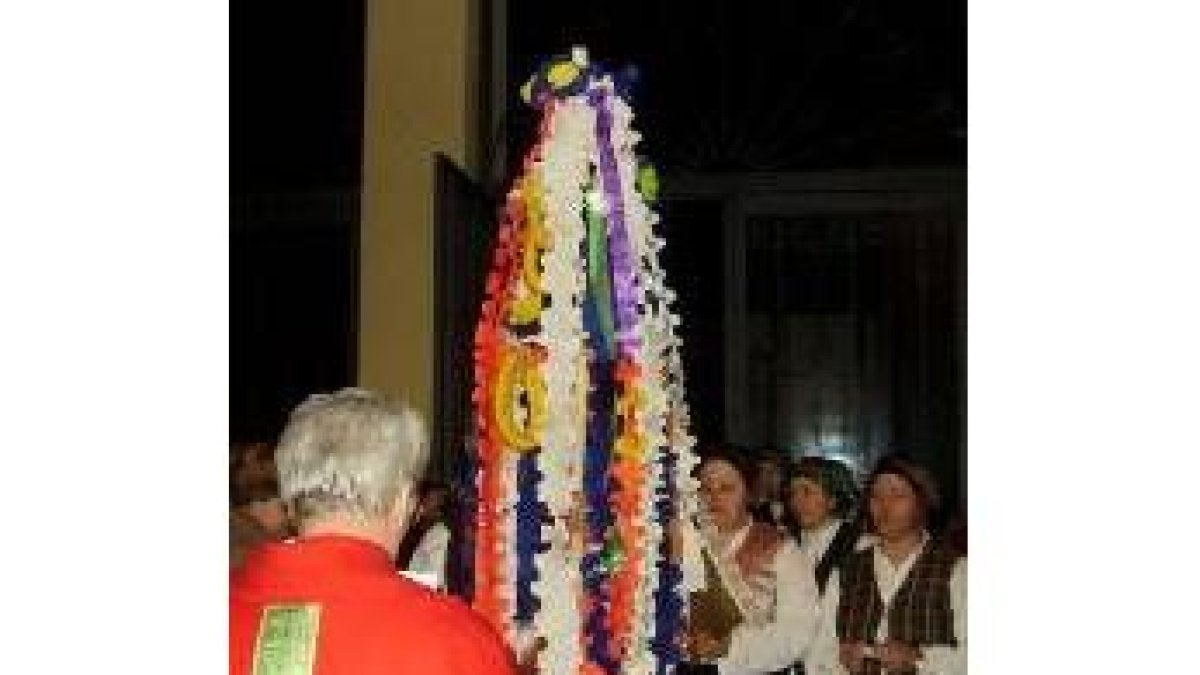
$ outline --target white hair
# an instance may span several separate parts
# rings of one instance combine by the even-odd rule
[[[425,426],[419,414],[406,404],[363,389],[347,388],[334,393],[312,395],[294,410],[276,448],[276,461],[281,497],[292,506],[301,522],[335,513],[361,518],[383,518],[402,487],[411,488],[424,472],[429,452]]]

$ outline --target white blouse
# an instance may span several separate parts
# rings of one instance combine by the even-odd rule
[[[809,560],[814,569],[831,545],[844,521],[838,518],[831,518],[815,530],[810,532],[804,532],[799,545],[800,550]]]
[[[450,540],[450,532],[446,526],[440,522],[434,524],[422,537],[412,555],[407,570],[429,580],[431,586],[439,590],[444,590],[447,559]]]
[[[801,659],[817,627],[817,591],[812,565],[791,539],[784,539],[767,568],[773,581],[762,597],[751,598],[747,621],[735,628],[731,636],[728,654],[716,662],[720,675],[756,675],[785,668]],[[750,530],[748,525],[719,547],[720,555],[730,563],[720,566],[728,573],[735,573],[739,568],[731,560],[744,541]],[[758,587],[757,582],[746,586]]]

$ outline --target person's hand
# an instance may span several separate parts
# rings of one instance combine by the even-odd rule
[[[685,650],[689,660],[699,662],[710,661],[725,655],[726,647],[720,640],[705,631],[698,630],[688,633]]]
[[[921,651],[917,648],[897,640],[891,640],[877,648],[883,668],[891,672],[912,672],[916,670],[916,663],[921,657]]]
[[[517,675],[536,675],[539,655],[546,648],[547,644],[546,638],[538,637],[532,644],[519,654],[517,666]]]
[[[572,503],[565,517],[565,523],[568,534],[568,547],[572,553],[581,557],[586,549],[587,535],[587,524],[584,516],[585,510],[584,498],[581,492],[576,491],[571,494]]]
[[[839,660],[844,667],[851,673],[857,673],[863,670],[863,662],[866,656],[867,650],[867,646],[861,642],[855,642],[853,643],[842,643],[839,647]]]

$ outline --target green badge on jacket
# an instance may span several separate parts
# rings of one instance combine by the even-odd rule
[[[320,605],[313,603],[267,605],[264,609],[260,621],[254,656],[253,675],[311,675],[315,670],[316,647],[319,625]]]

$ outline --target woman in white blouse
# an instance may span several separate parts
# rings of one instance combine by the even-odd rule
[[[786,670],[802,656],[816,627],[817,596],[812,567],[793,542],[774,527],[752,521],[748,504],[749,471],[742,457],[720,452],[704,458],[699,469],[700,491],[704,507],[704,521],[700,524],[709,588],[719,586],[736,607],[737,623],[725,636],[710,633],[696,612],[685,643],[689,664],[680,669],[684,673],[716,672],[722,675],[762,675]]]
[[[839,567],[843,559],[855,549],[860,537],[859,527],[854,518],[859,493],[852,472],[844,463],[818,456],[802,457],[789,472],[786,487],[787,522],[792,534],[798,539],[800,549],[814,566],[818,588],[823,593],[830,574]]]
[[[857,486],[852,472],[844,463],[818,456],[802,457],[790,470],[786,484],[787,526],[799,543],[799,547],[814,569],[818,591],[821,617],[834,616],[837,608],[837,597],[827,592],[829,577],[860,544],[860,527],[855,515],[858,498]],[[804,672],[811,672],[815,669],[807,663],[814,659],[811,650],[805,657],[806,666]]]
[[[905,459],[893,455],[882,459],[868,480],[866,494],[872,530],[876,536],[865,548],[850,555],[839,571],[831,575],[826,593],[836,600],[836,611],[823,614],[817,642],[805,663],[810,675],[868,675],[885,674],[956,675],[966,673],[966,559],[950,547],[930,538],[927,525],[940,500],[937,486],[927,470]]]

